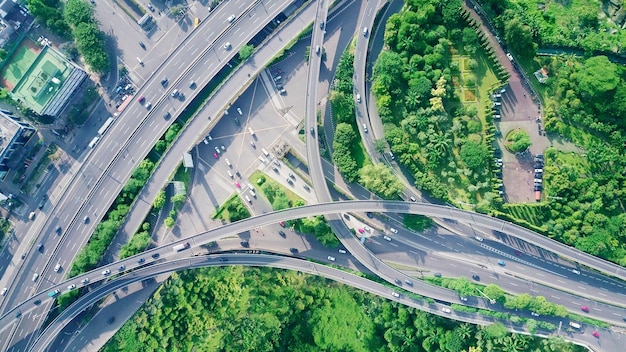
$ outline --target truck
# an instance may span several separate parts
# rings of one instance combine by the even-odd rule
[[[50,297],[55,297],[60,294],[60,290],[59,289],[55,289],[55,290],[49,292],[48,295]]]
[[[190,246],[188,242],[180,244],[179,244],[172,247],[172,248],[175,252],[179,252],[184,250],[188,248]]]
[[[541,191],[535,191],[535,198],[536,202],[540,202],[541,200]]]
[[[582,326],[578,323],[569,321],[569,326],[575,329],[580,329],[581,327]]]

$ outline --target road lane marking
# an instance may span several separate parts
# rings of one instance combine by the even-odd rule
[[[581,289],[586,290],[586,288],[578,285],[576,286]]]
[[[453,263],[449,263],[449,265],[455,267],[459,267],[457,265]]]
[[[546,276],[541,273],[537,273],[536,275],[539,276],[544,277]]]

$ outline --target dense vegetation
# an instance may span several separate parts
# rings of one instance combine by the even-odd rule
[[[202,269],[174,274],[117,333],[102,350],[106,352],[119,351],[236,351],[407,351],[469,351],[473,352],[502,351],[547,351],[558,352],[581,351],[581,348],[568,344],[559,338],[543,339],[507,333],[501,325],[495,324],[489,327],[479,327],[438,317],[317,277],[286,271],[257,268],[229,267]]]
[[[482,0],[486,10],[495,20],[496,27],[504,36],[506,43],[523,58],[529,59],[523,62],[529,70],[543,68],[551,75],[545,85],[535,84],[545,102],[544,128],[552,136],[558,135],[574,143],[584,151],[567,153],[551,148],[545,151],[544,188],[548,196],[546,204],[524,211],[516,210],[509,215],[521,217],[522,222],[545,232],[553,238],[591,254],[626,265],[626,159],[625,151],[626,141],[626,69],[609,61],[604,55],[592,56],[595,50],[621,52],[626,41],[626,31],[617,27],[596,1],[550,2],[541,7],[531,0],[507,1]],[[583,59],[570,56],[534,58],[535,49],[547,45],[563,45],[584,49],[588,56]]]
[[[355,103],[353,94],[354,54],[348,49],[341,57],[337,67],[330,98],[332,104],[333,116],[336,122],[335,133],[333,141],[333,152],[332,157],[333,161],[344,178],[348,182],[355,182],[358,177],[359,168],[353,149],[358,147],[360,141],[357,137],[359,134],[355,121]]]
[[[549,45],[567,46],[581,48],[590,53],[597,50],[623,52],[626,41],[626,31],[620,30],[620,26],[601,11],[609,1],[601,1],[606,4],[600,7],[599,1],[593,0],[539,2],[535,0],[479,0],[484,6],[488,14],[495,18],[495,26],[504,33],[507,44],[520,56],[532,58],[538,47]]]
[[[71,29],[71,35],[74,37],[77,48],[82,55],[87,65],[94,71],[102,74],[110,69],[110,63],[106,48],[106,43],[103,34],[98,27],[97,21],[94,17],[93,8],[86,0],[69,0],[65,3],[55,0],[26,0],[28,7],[32,14],[41,21],[54,32],[60,36],[67,37]]]
[[[540,61],[550,69],[554,78],[548,81],[546,96],[550,96],[545,117],[545,129],[573,141],[584,149],[584,153],[565,153],[550,148],[545,152],[546,164],[544,168],[546,188],[550,198],[542,219],[549,234],[559,240],[591,254],[626,265],[626,172],[626,156],[625,152],[626,136],[626,69],[610,62],[601,55],[580,61],[572,58],[547,58]]]
[[[385,33],[385,49],[375,61],[372,90],[376,97],[377,109],[385,128],[385,136],[397,160],[413,174],[417,188],[430,192],[434,197],[444,200],[481,203],[484,208],[492,205],[498,197],[491,190],[492,171],[490,167],[492,133],[477,102],[485,99],[492,86],[484,87],[491,62],[481,48],[484,44],[474,28],[468,25],[460,0],[447,1],[433,0],[409,0],[401,13],[392,15],[387,22]],[[475,73],[479,68],[483,76],[478,77]]]

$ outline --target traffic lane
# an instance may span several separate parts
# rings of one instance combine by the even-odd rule
[[[312,274],[325,276],[334,280],[347,283],[354,287],[374,293],[393,300],[398,300],[404,303],[410,302],[419,308],[429,310],[433,313],[442,315],[438,304],[435,309],[426,307],[430,305],[421,301],[417,302],[409,298],[404,296],[396,298],[391,296],[389,288],[351,274],[328,267],[300,261],[293,262],[293,259],[281,258],[268,258],[264,260],[241,260],[234,256],[227,256],[228,260],[227,265],[238,264],[267,265],[269,264],[286,269],[302,271]],[[110,292],[128,284],[133,280],[129,278],[110,283],[97,289],[88,295],[83,297],[75,304],[62,313],[58,320],[62,324],[54,324],[48,329],[47,329],[34,347],[39,350],[45,348],[59,333],[64,325],[71,320],[72,316],[76,314],[96,301],[99,297],[92,297],[100,294]],[[198,267],[203,265],[208,262],[206,258],[202,258],[197,257],[183,261],[183,265],[178,267],[175,265],[180,263],[168,263],[167,268],[172,269],[183,267]],[[154,266],[146,269],[154,269],[158,272],[165,269]],[[208,261],[213,261],[212,265],[224,265],[224,263],[215,263],[211,257]],[[143,276],[134,278],[139,281]],[[142,275],[139,273],[134,273],[138,276]]]
[[[132,121],[125,120],[127,121],[127,125],[121,124],[113,125],[119,128],[127,129],[135,125]],[[101,170],[105,168],[104,164],[102,161],[94,166]],[[129,168],[125,174],[120,175],[123,178],[127,178],[132,172]],[[149,143],[152,143],[156,141],[160,135],[150,134],[154,139]],[[145,138],[142,142],[140,139],[140,146],[145,146],[147,141]],[[92,207],[92,208],[87,210],[95,212],[100,209]],[[144,109],[143,107],[134,107],[139,110]],[[160,87],[160,83],[156,83],[152,82],[154,84],[158,84]],[[101,158],[100,160],[105,160],[105,158]],[[132,113],[133,111],[131,108],[130,112]],[[108,190],[107,193],[108,195]]]
[[[579,274],[572,272],[569,268],[558,265],[530,255],[521,255],[517,256],[508,254],[509,248],[498,242],[481,238],[482,241],[454,236],[443,236],[439,234],[426,236],[419,234],[407,233],[401,229],[398,238],[412,246],[417,245],[413,240],[417,235],[421,246],[428,246],[432,251],[462,253],[479,265],[483,265],[496,271],[511,271],[524,278],[542,284],[558,287],[566,291],[572,290],[582,296],[587,297],[597,295],[598,300],[615,304],[621,304],[624,295],[619,292],[611,292],[606,287],[599,288],[604,292],[597,292],[597,287],[593,282],[589,283],[582,280]],[[503,265],[499,264],[501,260]]]
[[[423,261],[422,265],[431,269],[431,263],[426,264],[425,262],[434,260],[435,267],[443,273],[453,277],[464,276],[471,279],[473,274],[479,275],[481,284],[495,283],[506,291],[517,294],[529,292],[533,295],[540,295],[545,297],[550,301],[567,307],[571,312],[579,314],[583,305],[590,308],[593,317],[620,324],[621,317],[626,316],[626,309],[616,307],[612,305],[590,300],[581,296],[556,289],[550,288],[560,286],[565,290],[575,287],[587,294],[594,288],[580,286],[574,281],[562,285],[554,284],[555,278],[548,275],[544,275],[545,271],[540,267],[527,266],[515,262],[507,264],[505,268],[496,264],[497,258],[486,258],[488,262],[472,262],[464,258],[456,258],[437,251],[430,253],[423,252],[419,258]],[[367,247],[381,258],[386,258],[405,266],[418,265],[414,260],[415,256],[402,255],[407,247],[405,243],[397,244],[393,241],[386,241],[378,237],[366,240]],[[541,281],[552,286],[544,286],[525,279],[533,276],[538,277],[537,281]],[[524,278],[518,274],[511,277],[510,273],[516,271],[523,273]],[[398,285],[402,287],[402,279]],[[410,251],[417,254],[414,250]]]

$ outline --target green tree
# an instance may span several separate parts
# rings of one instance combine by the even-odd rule
[[[477,171],[481,170],[487,165],[487,161],[490,157],[490,153],[488,148],[484,144],[473,141],[467,141],[461,146],[460,153],[460,158],[470,170]]]
[[[489,284],[483,289],[483,293],[491,299],[495,300],[500,303],[504,303],[506,298],[505,293],[505,291],[503,290],[498,286],[494,284]]]
[[[533,41],[533,35],[529,26],[523,23],[517,18],[513,18],[505,23],[505,38],[507,43],[520,57],[531,58],[535,56],[537,49],[537,45]]]
[[[168,216],[164,221],[164,225],[168,228],[172,228],[174,226],[175,222],[175,220],[171,217]]]
[[[158,210],[162,208],[165,205],[166,201],[166,195],[164,190],[161,190],[157,195],[153,203],[153,207]]]
[[[246,60],[253,54],[254,50],[254,46],[250,44],[249,45],[245,45],[240,48],[239,53],[241,60],[245,61]]]
[[[87,1],[83,0],[68,0],[65,4],[63,14],[66,21],[69,25],[73,27],[80,23],[90,23],[95,22],[93,16],[93,8]]]
[[[397,199],[402,191],[403,189],[403,184],[392,172],[390,168],[382,164],[370,164],[364,166],[360,171],[360,182],[368,189],[384,199]]]

